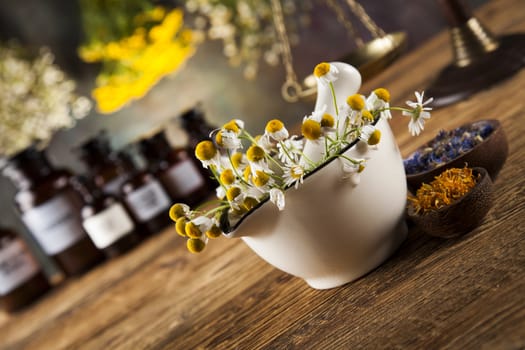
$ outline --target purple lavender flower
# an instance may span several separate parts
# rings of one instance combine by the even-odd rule
[[[417,150],[404,160],[404,165],[406,174],[413,174],[422,172],[433,169],[456,158],[469,151],[477,145],[484,141],[493,131],[493,127],[489,123],[480,122],[472,125],[467,128],[461,127],[454,129],[450,131],[440,130],[434,139],[423,147]]]

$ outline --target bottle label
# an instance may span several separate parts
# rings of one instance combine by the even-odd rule
[[[63,251],[78,241],[85,236],[82,226],[79,214],[79,206],[75,203],[71,197],[64,193],[59,195],[32,209],[26,212],[22,215],[22,219],[44,251],[49,255],[54,255]]]
[[[166,193],[158,181],[154,180],[129,193],[126,197],[126,202],[139,222],[143,222],[148,221],[160,213],[167,210],[170,206],[170,200]]]
[[[120,203],[114,203],[103,211],[83,221],[83,226],[97,248],[102,249],[108,247],[120,238],[130,232],[134,229],[134,225],[126,211]]]
[[[184,197],[190,194],[204,185],[204,180],[202,175],[191,159],[187,159],[171,168],[164,174],[163,179],[170,192],[176,197]]]
[[[39,267],[33,257],[28,251],[24,243],[19,239],[12,239],[5,243],[0,252],[0,295],[5,295],[18,287],[33,276],[39,271]]]

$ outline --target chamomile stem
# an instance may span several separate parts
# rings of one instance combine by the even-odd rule
[[[235,175],[242,183],[246,185],[251,186],[251,185],[244,180],[242,176],[238,173],[237,169],[234,164],[232,160],[230,151],[228,149],[227,153],[229,161],[232,167],[232,169]]]
[[[210,169],[213,175],[222,188],[223,188],[226,193],[227,189],[224,184],[220,181],[220,177],[214,165],[210,165],[209,169]]]
[[[340,115],[339,114],[337,103],[336,95],[335,94],[335,90],[332,82],[330,80],[329,84],[333,100],[336,116]]]

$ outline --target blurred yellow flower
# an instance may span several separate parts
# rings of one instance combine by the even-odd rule
[[[130,34],[103,43],[92,39],[92,42],[79,48],[79,55],[86,62],[103,62],[103,67],[96,81],[96,86],[91,93],[96,101],[98,111],[105,114],[112,113],[118,110],[130,102],[141,98],[163,77],[178,70],[185,61],[194,54],[195,48],[191,31],[183,29],[183,12],[179,9],[174,9],[167,12],[164,7],[158,6],[135,14],[129,21],[133,23],[133,28],[128,28]]]

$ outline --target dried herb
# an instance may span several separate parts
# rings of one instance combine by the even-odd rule
[[[409,196],[408,199],[412,204],[416,214],[424,214],[430,211],[439,209],[455,202],[469,192],[476,184],[480,176],[473,174],[472,168],[465,167],[463,168],[453,168],[446,170],[438,176],[429,184],[423,183],[421,187],[417,190],[415,197]]]
[[[408,175],[415,174],[435,168],[457,158],[463,154],[469,151],[477,145],[481,143],[493,132],[493,128],[490,123],[480,122],[466,127],[459,127],[450,131],[441,130],[435,138],[425,147],[414,152],[411,156],[404,160],[405,171]]]

